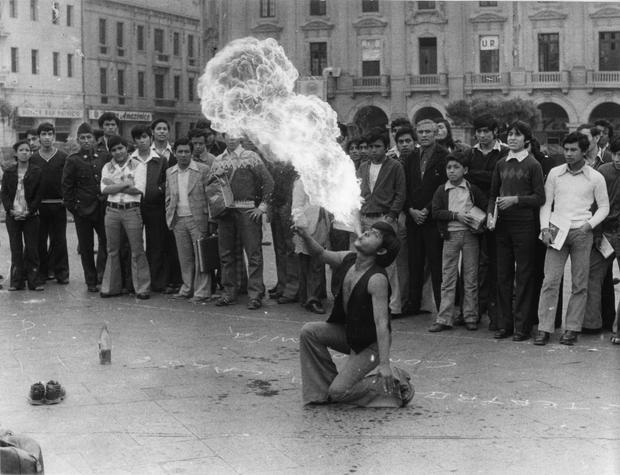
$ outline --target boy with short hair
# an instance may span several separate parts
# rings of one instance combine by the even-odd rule
[[[452,328],[454,320],[454,304],[458,273],[459,257],[462,252],[464,285],[463,310],[466,328],[471,331],[477,330],[478,308],[478,276],[479,236],[474,232],[482,227],[472,212],[476,207],[481,214],[487,207],[487,198],[479,188],[469,183],[464,177],[468,170],[468,163],[463,153],[457,152],[447,157],[446,170],[448,181],[437,188],[432,200],[432,214],[437,222],[438,229],[444,241],[442,255],[441,303],[434,324],[429,328],[429,332],[439,332]]]

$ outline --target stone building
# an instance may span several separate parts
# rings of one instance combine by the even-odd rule
[[[377,124],[381,125],[396,117],[446,116],[446,105],[455,100],[493,96],[507,99],[517,97],[533,101],[541,111],[543,119],[538,135],[545,141],[555,144],[568,129],[597,118],[613,119],[620,131],[620,3],[600,2],[464,2],[353,0],[245,0],[229,1],[217,0],[218,24],[210,26],[217,29],[220,44],[245,36],[277,39],[300,72],[300,88],[322,93],[345,123],[355,123],[364,128]]]

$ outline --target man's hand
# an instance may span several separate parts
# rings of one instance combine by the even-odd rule
[[[546,228],[541,231],[542,239],[541,239],[543,243],[546,247],[550,247],[553,242],[553,238],[549,228]]]
[[[389,363],[379,364],[377,373],[379,377],[383,380],[383,388],[385,393],[390,393],[393,391],[395,384],[393,373]]]
[[[247,211],[247,212],[253,222],[260,222],[262,218],[263,212],[260,208],[256,207],[258,208],[251,209]]]
[[[392,225],[394,224],[395,220],[392,216],[388,215],[387,214],[384,218],[384,221],[389,224]]]
[[[426,220],[428,213],[429,212],[425,209],[423,210],[419,210],[411,208],[409,210],[410,217],[411,216],[415,223],[419,225],[423,224]]]
[[[504,210],[505,210],[517,204],[518,204],[518,196],[506,196],[504,197],[498,197],[497,202],[499,209]]]
[[[495,229],[496,223],[494,222],[494,218],[493,213],[488,213],[486,222],[487,228],[489,231],[493,231]]]
[[[579,229],[581,232],[586,233],[590,232],[592,231],[592,227],[589,222],[584,223]]]

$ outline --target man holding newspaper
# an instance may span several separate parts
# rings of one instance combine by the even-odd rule
[[[570,254],[571,262],[572,287],[564,324],[564,331],[560,339],[560,344],[573,345],[576,341],[577,335],[581,330],[586,306],[590,255],[593,242],[593,228],[602,222],[609,213],[609,202],[605,181],[602,175],[585,163],[585,154],[589,146],[588,137],[576,132],[568,135],[563,142],[564,153],[566,164],[555,167],[550,171],[545,184],[546,201],[540,210],[541,239],[547,247],[545,262],[545,274],[538,307],[539,325],[534,345],[545,345],[553,331],[560,283],[567,258]],[[596,204],[596,212],[592,213],[593,204]]]

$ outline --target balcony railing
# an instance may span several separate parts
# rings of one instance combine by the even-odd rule
[[[596,87],[609,88],[620,89],[620,71],[588,71],[586,81],[588,86]]]
[[[534,89],[561,89],[563,93],[568,93],[570,73],[567,71],[544,71],[542,72],[526,72],[525,77],[525,85],[531,94]]]
[[[389,96],[390,90],[390,77],[387,75],[382,75],[378,76],[371,76],[353,77],[353,95],[358,94],[373,94],[378,93],[385,97]]]
[[[561,74],[558,70],[557,72],[532,72],[532,81],[530,82],[543,84],[546,83],[559,83],[561,80]]]
[[[496,90],[500,89],[504,94],[508,93],[510,78],[510,73],[507,72],[503,73],[465,73],[465,92],[471,94],[473,90]]]
[[[433,74],[415,75],[409,76],[408,86],[410,94],[414,92],[422,92],[437,91],[446,96],[448,92],[447,74],[442,73],[440,74]]]

